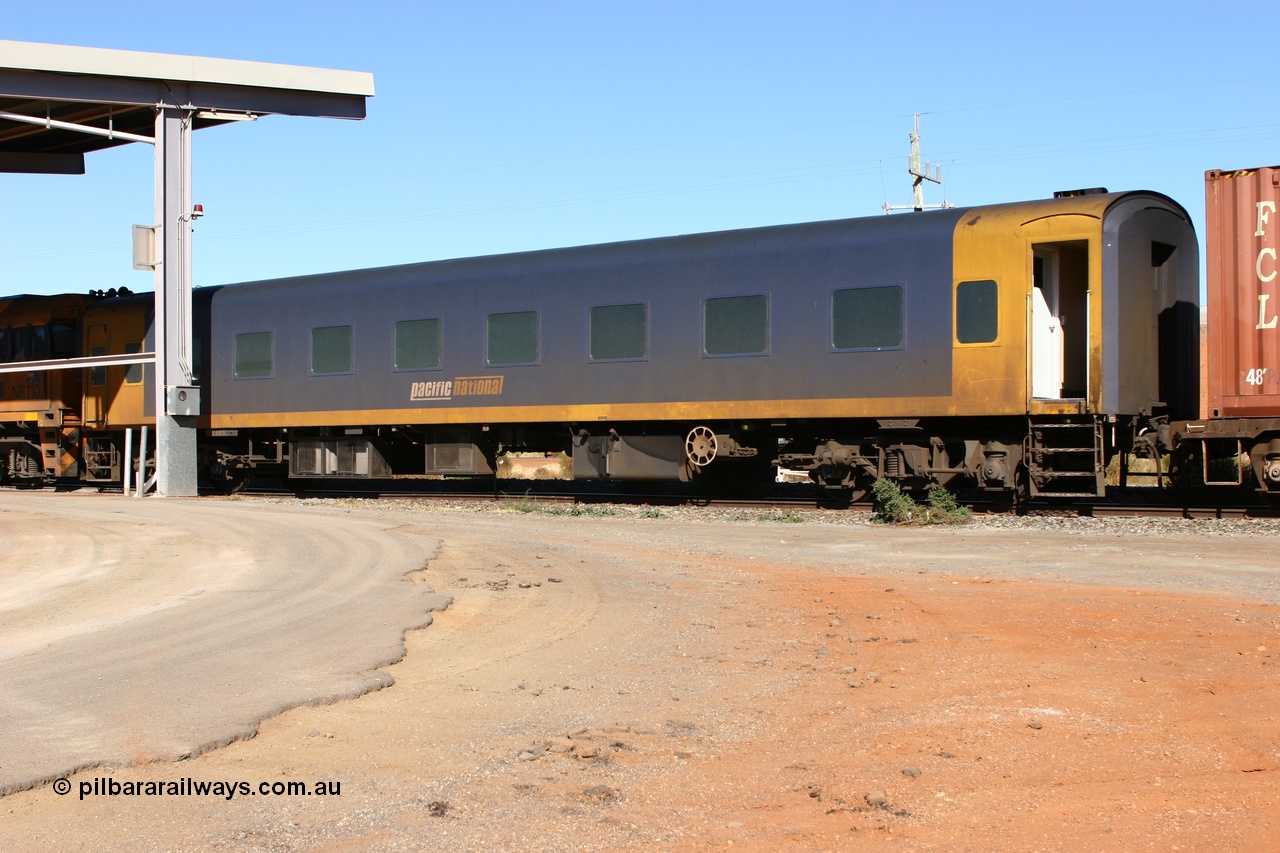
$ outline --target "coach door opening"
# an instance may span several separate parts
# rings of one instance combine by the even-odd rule
[[[1084,240],[1033,246],[1032,290],[1030,312],[1030,337],[1032,397],[1040,399],[1068,399],[1085,397],[1087,388],[1088,292],[1088,253]]]

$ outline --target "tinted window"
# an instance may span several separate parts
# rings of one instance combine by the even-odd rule
[[[90,369],[90,384],[94,386],[102,386],[106,384],[106,367],[94,367]],[[95,346],[91,348],[91,355],[96,357],[106,355],[106,346]]]
[[[52,356],[56,358],[65,358],[74,357],[78,351],[77,331],[74,325],[55,323],[50,325],[50,331],[52,343]]]
[[[311,374],[340,374],[352,372],[352,326],[336,326],[312,329],[311,364]]]
[[[235,345],[235,377],[240,378],[263,378],[272,376],[273,368],[273,333],[268,332],[236,334]]]
[[[995,341],[998,335],[998,288],[996,282],[991,280],[967,281],[959,283],[956,290],[956,338],[959,343],[985,343]]]
[[[704,348],[707,355],[744,355],[765,353],[768,346],[768,305],[766,295],[707,299],[704,309]]]
[[[12,341],[11,356],[12,361],[19,362],[32,360],[31,351],[31,336],[29,327],[16,328],[12,330],[11,341]]]
[[[832,346],[836,349],[877,349],[902,347],[904,342],[904,323],[903,290],[900,286],[873,287],[837,290],[832,295]]]
[[[394,329],[394,367],[398,370],[414,370],[437,369],[441,368],[441,321],[437,318],[396,322]]]
[[[126,366],[125,379],[125,384],[137,384],[143,381],[143,364],[132,364]],[[126,354],[134,354],[142,352],[142,348],[140,343],[126,343],[124,350]]]
[[[539,357],[538,316],[536,312],[520,312],[489,315],[487,329],[487,361],[489,365],[512,364],[532,364],[537,362]]]
[[[642,359],[647,355],[647,306],[643,304],[601,306],[590,308],[590,340],[589,355],[592,360],[609,360]]]
[[[45,360],[50,357],[49,338],[48,329],[44,326],[31,327],[31,336],[32,340],[31,353],[32,360]]]

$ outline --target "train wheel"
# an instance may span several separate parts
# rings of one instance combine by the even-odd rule
[[[245,490],[249,482],[251,473],[250,469],[239,467],[229,467],[220,462],[216,462],[211,467],[207,480],[216,492],[223,495],[230,495],[237,494]]]
[[[246,471],[232,472],[223,480],[217,482],[216,487],[221,494],[228,495],[238,494],[244,491],[248,486],[250,479],[249,473]]]
[[[1022,516],[1026,514],[1030,497],[1030,493],[1026,470],[1020,465],[1014,475],[1014,487],[1008,491],[1005,505],[1010,514]]]
[[[686,439],[686,455],[690,463],[699,468],[705,466],[716,458],[718,447],[718,443],[714,431],[705,426],[697,426],[690,431]]]

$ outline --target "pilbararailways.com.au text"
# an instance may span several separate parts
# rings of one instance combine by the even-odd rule
[[[118,782],[112,778],[96,777],[92,781],[86,780],[78,782],[79,799],[98,796],[158,797],[205,796],[220,797],[230,801],[236,797],[259,796],[341,796],[341,782],[326,780],[310,783],[298,781],[282,781],[254,783],[243,781],[198,781],[188,777],[173,781],[138,781]],[[71,783],[64,777],[53,782],[54,791],[61,796],[71,792]]]

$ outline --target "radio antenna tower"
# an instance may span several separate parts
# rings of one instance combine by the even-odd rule
[[[913,205],[891,205],[886,202],[883,207],[887,215],[895,210],[913,210],[918,212],[927,209],[955,207],[955,205],[944,201],[940,204],[925,205],[923,199],[923,182],[927,180],[937,184],[941,184],[941,166],[934,167],[933,174],[930,174],[931,163],[927,160],[922,171],[919,138],[919,125],[920,113],[914,113],[914,130],[909,136],[911,147],[909,165],[909,171],[913,180]]]

